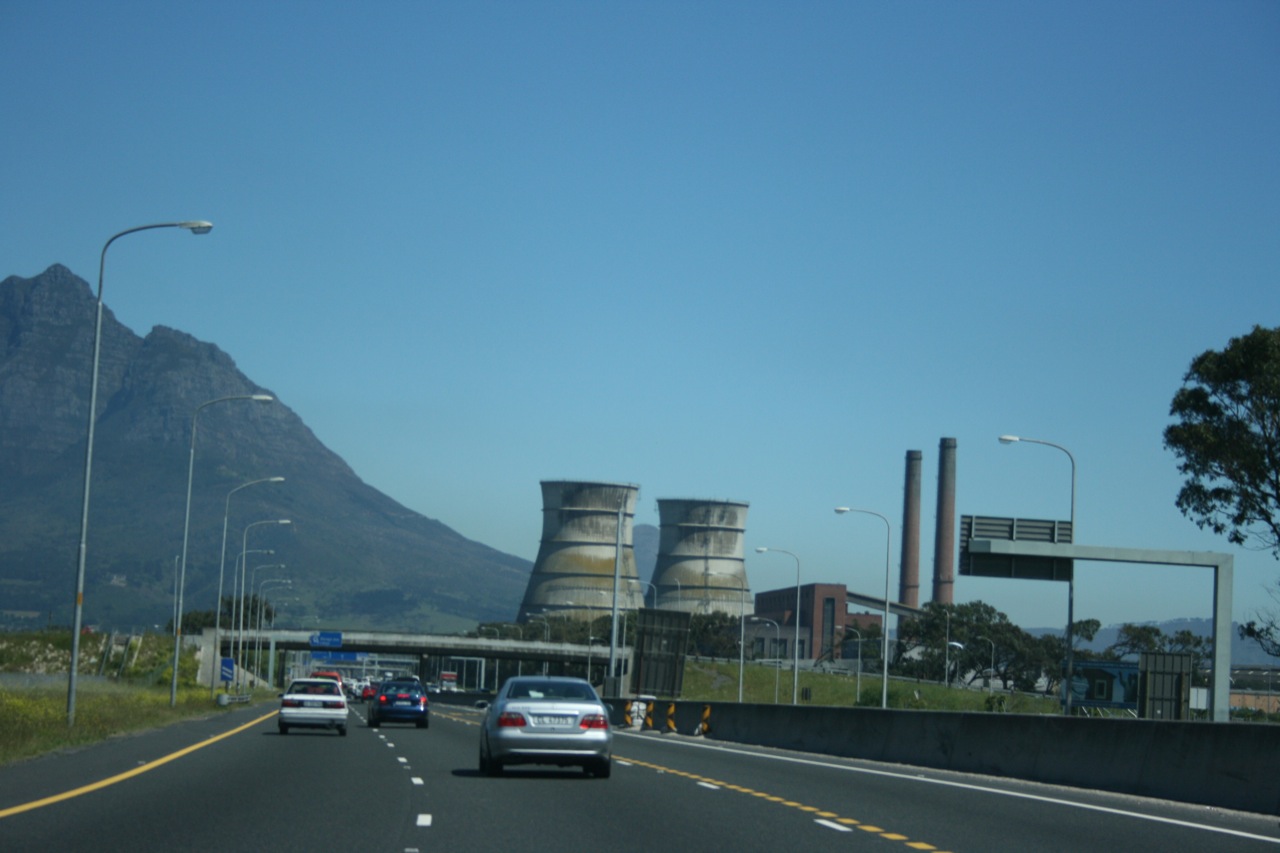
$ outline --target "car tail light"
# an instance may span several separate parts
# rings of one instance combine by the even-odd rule
[[[388,700],[387,694],[381,694],[377,697],[380,704],[385,704]]]
[[[498,718],[497,722],[499,727],[523,727],[527,724],[523,715],[516,712],[504,712]]]
[[[302,707],[302,703],[300,700],[292,699],[283,699],[282,702],[282,707],[287,707],[291,708]]]
[[[580,722],[580,728],[585,729],[604,729],[608,728],[608,720],[603,714],[589,714],[583,716]]]

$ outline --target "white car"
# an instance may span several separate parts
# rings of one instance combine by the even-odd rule
[[[347,736],[348,705],[341,686],[334,680],[327,678],[305,678],[293,680],[285,693],[280,694],[281,703],[278,718],[278,732],[285,736],[290,728],[315,728],[336,729],[341,736]]]

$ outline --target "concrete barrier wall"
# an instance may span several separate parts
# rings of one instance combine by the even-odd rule
[[[1275,757],[1280,754],[1280,726],[1238,723],[1183,722],[1018,715],[724,703],[676,702],[673,720],[678,734],[698,734],[707,708],[708,738],[732,742],[1112,791],[1267,814],[1280,814],[1280,774],[1275,771]],[[665,732],[670,701],[656,701],[653,710],[653,729]],[[615,723],[622,724],[627,701],[611,699]]]

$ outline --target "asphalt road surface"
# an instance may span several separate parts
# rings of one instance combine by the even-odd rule
[[[613,777],[599,781],[571,768],[514,767],[495,779],[477,772],[479,712],[463,707],[436,705],[429,730],[394,724],[368,730],[359,704],[353,706],[349,735],[303,730],[278,735],[272,707],[247,708],[0,768],[0,851],[94,851],[358,851],[384,853],[435,850],[598,851],[755,851],[759,850],[938,851],[1105,853],[1112,851],[1280,851],[1280,818],[900,766],[744,747],[678,735],[618,732]]]

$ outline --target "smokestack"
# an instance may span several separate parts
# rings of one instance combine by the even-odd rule
[[[955,539],[955,502],[956,450],[957,442],[955,438],[941,438],[940,442],[935,539],[933,592],[932,601],[942,604],[953,604]]]
[[[906,457],[903,521],[902,532],[899,602],[912,607],[919,607],[919,544],[922,452],[918,450],[907,450]]]
[[[517,619],[524,623],[532,614],[541,613],[576,619],[587,620],[611,613],[613,600],[614,574],[620,521],[622,547],[618,593],[619,607],[623,610],[635,610],[643,605],[643,586],[639,583],[632,541],[633,523],[638,487],[631,484],[559,481],[543,481],[543,532],[539,550]]]

